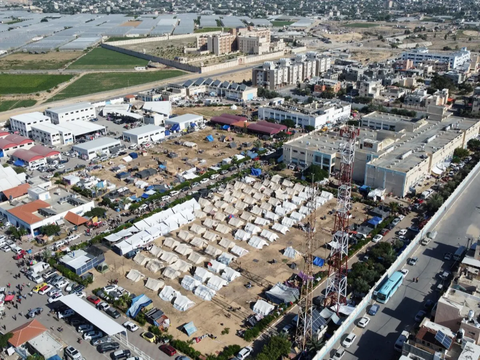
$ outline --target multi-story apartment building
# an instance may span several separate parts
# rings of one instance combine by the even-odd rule
[[[230,53],[237,50],[237,37],[236,33],[220,33],[222,34],[215,35],[208,37],[207,48],[209,52],[213,53],[217,56]]]
[[[31,137],[32,133],[32,125],[44,123],[51,123],[50,117],[46,116],[39,112],[33,112],[31,113],[27,113],[13,116],[9,119],[10,125],[11,130],[25,137]]]
[[[470,63],[471,58],[471,54],[465,46],[459,50],[454,52],[448,53],[430,53],[427,48],[423,48],[413,49],[402,53],[402,60],[412,60],[414,65],[416,66],[425,62],[431,63],[431,61],[436,61],[439,63],[443,63],[448,64],[450,69],[458,70],[468,68]]]

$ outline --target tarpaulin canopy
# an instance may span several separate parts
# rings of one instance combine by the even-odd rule
[[[206,138],[207,141],[209,142],[213,142],[214,140],[213,136],[212,135],[208,135]]]
[[[260,176],[262,174],[262,170],[257,168],[251,168],[251,175],[254,176]]]
[[[183,328],[187,334],[189,336],[190,336],[197,331],[197,329],[194,324],[193,322],[189,322],[183,326]]]
[[[14,161],[14,165],[17,166],[23,166],[25,165],[24,161],[23,161],[19,159],[18,159]]]
[[[378,217],[374,217],[368,221],[369,224],[374,226],[375,227],[382,222],[382,218]]]
[[[320,267],[324,266],[325,260],[319,257],[315,257],[313,261],[313,265]]]
[[[267,299],[273,302],[278,304],[287,303],[293,303],[298,300],[300,295],[298,289],[296,288],[289,287],[281,283],[278,283],[265,293]]]
[[[152,300],[145,295],[143,294],[132,299],[132,303],[129,309],[127,310],[126,315],[131,317],[132,318],[136,318],[136,317],[141,310],[142,309],[146,307],[153,302],[152,301]]]
[[[270,314],[274,309],[274,306],[270,304],[265,301],[260,299],[255,304],[252,311],[262,316],[266,316]]]

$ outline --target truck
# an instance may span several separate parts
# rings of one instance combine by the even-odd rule
[[[30,269],[34,274],[38,274],[48,269],[50,269],[50,265],[48,263],[42,262],[38,262],[30,267]]]
[[[464,255],[466,251],[466,247],[464,246],[460,246],[456,251],[453,256],[453,258],[455,261],[459,261]]]

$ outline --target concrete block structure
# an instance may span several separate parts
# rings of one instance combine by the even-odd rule
[[[96,117],[95,107],[90,102],[82,102],[76,104],[68,105],[60,107],[45,109],[45,115],[51,118],[51,122],[55,124],[61,124],[66,122],[77,121],[88,121]]]
[[[9,119],[10,123],[11,130],[25,137],[32,137],[32,125],[46,123],[50,123],[51,121],[49,117],[44,115],[40,112],[34,112],[13,116]]]
[[[425,62],[436,61],[443,63],[448,64],[450,69],[459,70],[464,69],[469,67],[471,59],[471,54],[465,46],[459,50],[454,52],[448,53],[430,53],[427,48],[422,48],[414,49],[402,53],[402,60],[411,60],[415,66],[416,66]]]

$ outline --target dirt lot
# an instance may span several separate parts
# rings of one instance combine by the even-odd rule
[[[56,69],[60,68],[67,63],[77,58],[83,54],[82,52],[48,52],[50,53],[42,54],[17,53],[9,55],[0,59],[0,70],[24,69],[39,70]]]
[[[144,52],[147,54],[173,59],[174,57],[179,56],[185,57],[188,54],[184,54],[183,51],[184,47],[193,48],[191,47],[196,47],[196,37],[189,38],[179,39],[164,41],[166,40],[153,42],[125,45],[121,47],[135,51]]]
[[[300,256],[293,260],[287,258],[282,255],[284,249],[289,246],[301,252],[305,252],[304,239],[304,231],[292,227],[286,236],[279,234],[279,239],[260,250],[254,248],[239,240],[233,240],[237,245],[246,249],[250,252],[230,265],[233,269],[242,270],[242,276],[218,292],[211,302],[204,301],[181,287],[180,283],[186,272],[174,280],[167,279],[158,273],[153,273],[131,260],[121,257],[110,251],[106,255],[106,263],[110,265],[111,271],[105,275],[96,277],[94,287],[105,286],[109,280],[118,279],[121,286],[136,294],[146,293],[153,301],[153,305],[163,310],[172,321],[172,325],[169,331],[174,337],[184,340],[188,340],[187,336],[179,327],[192,320],[199,330],[194,336],[199,336],[209,332],[219,337],[215,340],[208,338],[193,346],[204,354],[212,353],[226,345],[233,344],[245,345],[241,338],[235,335],[245,317],[253,313],[251,309],[255,301],[263,296],[263,291],[275,284],[287,280],[293,273],[297,273],[303,269],[303,260]],[[144,283],[148,277],[164,280],[166,285],[171,286],[197,304],[186,312],[180,312],[174,309],[172,305],[158,298],[157,294],[145,288]],[[314,245],[315,251],[315,256],[326,258],[329,252],[324,246],[331,240],[331,231],[334,219],[327,213],[335,207],[336,201],[332,199],[317,210],[316,215],[316,224],[317,232]],[[146,276],[145,280],[134,283],[124,277],[132,269],[136,269]],[[353,204],[353,221],[360,223],[364,218],[363,205]],[[165,251],[173,251],[163,245],[163,237],[156,240],[156,246],[162,246]],[[193,250],[205,256],[207,262],[211,257],[198,248]],[[225,237],[233,241],[232,233],[224,235],[216,233],[219,237]],[[170,235],[178,241],[183,242],[177,236],[179,229]],[[328,271],[327,265],[322,268],[316,267],[314,271]],[[289,266],[293,261],[299,266],[293,271]],[[251,282],[254,286],[248,290],[245,286],[246,282]],[[221,335],[222,330],[229,328],[229,335]],[[203,220],[196,219],[194,223],[199,225],[203,224]],[[224,251],[215,241],[209,243]],[[181,228],[185,230],[191,229],[192,223]],[[153,258],[152,254],[144,252],[146,256]],[[270,264],[270,260],[276,260],[276,263]],[[236,311],[229,310],[231,305]],[[207,266],[203,263],[197,266]],[[262,228],[268,229],[268,225]],[[325,216],[324,221],[320,218]]]

